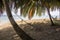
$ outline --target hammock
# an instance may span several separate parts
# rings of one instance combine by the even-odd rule
[[[28,23],[21,18],[21,16],[20,16],[15,13],[16,16],[23,21],[29,25],[30,26],[34,26],[30,23]]]

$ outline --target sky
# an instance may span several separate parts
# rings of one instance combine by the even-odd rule
[[[36,16],[36,12],[34,15],[35,16],[31,18],[34,19],[40,19],[45,18],[49,18],[47,11],[45,13],[45,15],[44,15],[40,17],[41,16]],[[59,10],[57,10],[51,11],[50,9],[50,13],[52,17],[53,15],[54,19],[57,15],[59,19]],[[7,19],[9,18],[1,17],[0,17],[0,25],[10,20]],[[26,17],[25,18],[20,16],[20,12],[19,11],[21,10],[18,9],[17,15],[18,15],[24,20],[28,20],[28,16]],[[14,17],[15,20],[22,20],[16,16],[18,18],[15,18],[15,16]],[[14,13],[14,9],[12,12],[12,16],[13,15],[16,15]],[[6,15],[6,12],[4,12],[3,15]]]
[[[50,9],[50,14],[53,15],[59,15],[59,10],[51,11]],[[20,10],[19,8],[17,14],[20,15]],[[13,15],[16,15],[14,13],[14,9],[12,12]],[[3,15],[6,15],[6,12],[4,12]],[[46,15],[48,15],[46,10],[45,14],[46,12]]]
[[[58,15],[59,15],[59,10],[57,10],[51,11],[50,9],[50,14],[55,17]],[[37,17],[35,13],[34,16],[32,19],[36,19],[44,17],[44,16],[47,17],[48,15],[47,11],[45,11],[45,15],[40,17],[38,15]],[[20,15],[20,9],[18,9],[17,15]],[[16,15],[14,12],[14,10],[12,10],[12,15]],[[6,15],[6,12],[4,12],[3,15]],[[27,17],[26,18],[27,20]]]

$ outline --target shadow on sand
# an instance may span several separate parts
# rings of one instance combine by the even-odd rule
[[[60,28],[57,28],[58,27],[60,27],[60,26],[50,26],[50,24],[49,23],[45,23],[35,22],[30,24],[34,26],[30,26],[27,24],[21,24],[19,25],[21,28],[22,29],[30,36],[35,39],[38,40],[60,40]],[[0,30],[0,40],[22,40],[16,33],[12,27],[10,27]],[[53,27],[57,27],[55,28],[51,28]]]

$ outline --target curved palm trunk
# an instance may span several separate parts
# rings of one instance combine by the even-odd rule
[[[47,8],[47,10],[51,23],[51,25],[54,25],[53,21],[51,17],[49,8],[49,4],[47,2],[47,6],[44,2],[40,1],[43,3],[41,3],[42,5],[40,6],[43,6]],[[44,6],[44,4],[45,4],[45,5]]]
[[[47,8],[48,13],[51,23],[51,25],[54,25],[53,21],[51,17],[49,8]]]
[[[10,22],[12,25],[17,34],[23,39],[21,40],[34,40],[28,35],[17,25],[12,16],[9,6],[6,0],[3,0],[3,2],[6,8],[7,15],[10,21]]]

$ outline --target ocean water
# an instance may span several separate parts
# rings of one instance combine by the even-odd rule
[[[7,16],[8,15],[2,15],[0,18],[0,25],[5,23],[8,22],[9,22],[9,20]],[[42,19],[49,18],[49,16],[48,15],[36,16],[36,15],[31,18],[33,19]],[[19,16],[13,15],[14,20],[16,21],[17,20],[22,20],[20,19],[27,20],[28,20],[28,16],[26,17],[25,18],[18,15]],[[57,15],[51,15],[54,17],[59,16]]]
[[[19,15],[20,13],[19,14],[20,10],[18,10],[18,16],[16,15],[15,14],[12,10],[12,14],[15,21],[18,20],[22,20],[20,19],[27,20],[28,20],[28,16],[24,17],[23,17]],[[6,14],[6,13],[5,11],[1,17],[0,15],[0,25],[5,23],[8,22],[9,22],[9,20]],[[47,11],[46,10],[45,15],[40,16],[36,16],[36,12],[32,18],[33,19],[42,19],[49,18]],[[50,9],[50,12],[51,16],[55,18],[57,16],[58,19],[59,17],[59,10],[51,11]],[[44,14],[44,13],[43,12],[43,14]]]
[[[2,15],[0,18],[0,25],[5,23],[9,22],[9,20],[7,16],[8,15]],[[20,19],[16,16],[15,15],[13,16],[15,20],[22,20]]]

